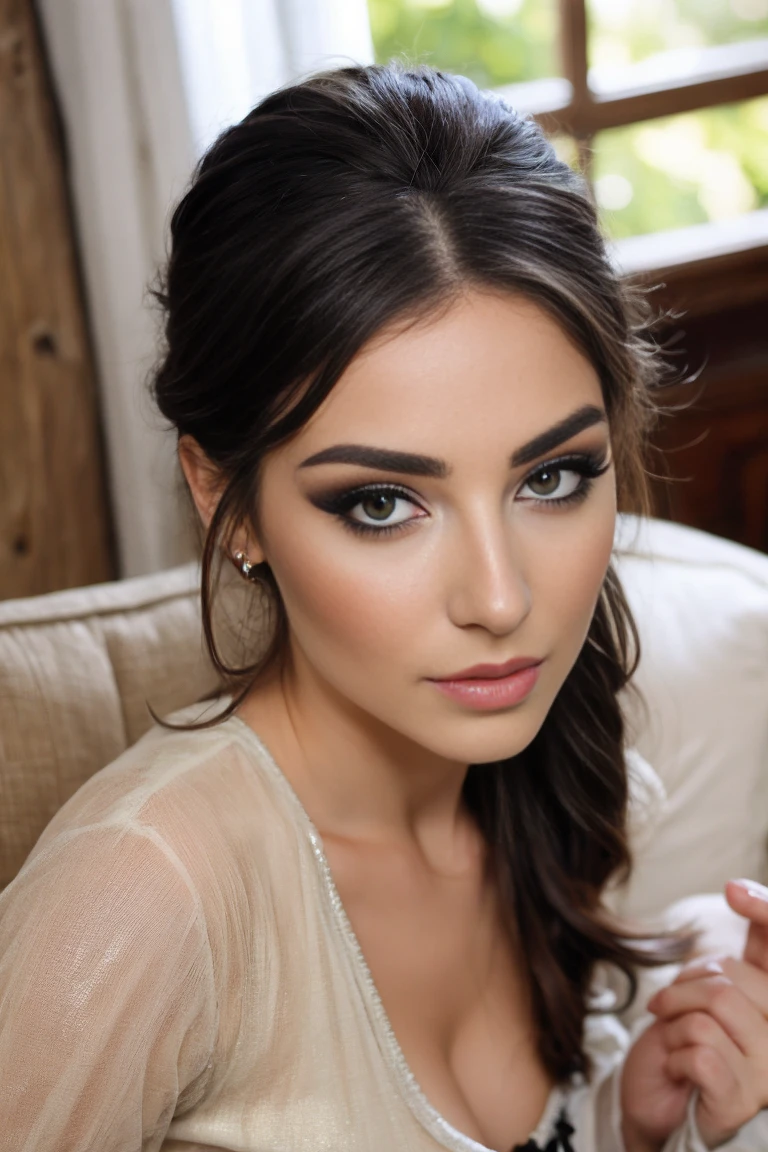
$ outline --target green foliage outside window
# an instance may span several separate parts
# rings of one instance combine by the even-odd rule
[[[559,74],[557,30],[558,24],[557,0],[369,0],[369,10],[377,61],[382,62],[395,56],[429,64],[466,75],[482,88],[498,86],[509,83]]]
[[[593,144],[593,173],[597,199],[602,209],[605,228],[614,239],[730,218],[768,205],[768,96],[758,100],[660,119],[600,133]]]
[[[621,69],[624,65],[640,61],[659,52],[687,50],[768,37],[768,0],[586,0],[591,32],[589,56],[590,65]]]
[[[600,133],[593,142],[593,177],[607,232],[616,238],[731,217],[768,205],[768,101],[768,97],[739,104],[671,117]],[[482,87],[494,87],[560,74],[558,55],[558,0],[368,0],[376,57],[380,62],[397,57],[465,74]],[[620,77],[622,68],[662,52],[691,53],[704,46],[768,38],[768,0],[590,0],[590,65]]]

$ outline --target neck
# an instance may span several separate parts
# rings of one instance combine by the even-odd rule
[[[360,711],[328,685],[291,667],[255,689],[239,708],[239,714],[263,738],[321,835],[372,842],[414,842],[431,861],[455,861],[457,840],[466,836],[468,819],[462,802],[462,788],[469,765],[439,756]]]

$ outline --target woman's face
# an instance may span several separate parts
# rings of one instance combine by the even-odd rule
[[[291,671],[300,696],[302,682],[366,726],[384,727],[441,757],[470,764],[516,755],[534,738],[584,642],[610,558],[616,513],[615,480],[601,390],[595,370],[548,314],[523,297],[471,292],[440,316],[373,342],[357,356],[311,421],[288,443],[273,451],[264,462],[259,502],[260,538],[250,557],[269,561],[290,620]],[[477,665],[499,665],[520,658],[539,663],[536,671],[497,681],[472,677],[463,685],[436,684]]]

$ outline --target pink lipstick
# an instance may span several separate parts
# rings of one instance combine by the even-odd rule
[[[537,682],[542,661],[534,658],[521,657],[499,665],[482,664],[465,669],[446,678],[436,679],[431,681],[441,693],[468,707],[478,710],[497,710],[518,704],[528,696]]]

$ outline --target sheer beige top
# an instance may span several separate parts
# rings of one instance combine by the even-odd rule
[[[14,882],[0,895],[0,1149],[16,1152],[140,1152],[223,1149],[233,1152],[437,1152],[483,1152],[481,1146],[452,1127],[426,1100],[403,1057],[331,877],[319,836],[287,780],[255,733],[236,716],[214,729],[178,734],[157,727],[86,783],[49,824]],[[613,1015],[591,1016],[586,1039],[597,1069],[592,1084],[569,1083],[555,1089],[533,1137],[544,1147],[563,1101],[576,1131],[572,1139],[577,1152],[610,1152],[621,1148],[616,1086],[628,1035]],[[690,1124],[668,1143],[677,1152],[700,1147]],[[175,714],[175,719],[198,717],[199,706]]]

